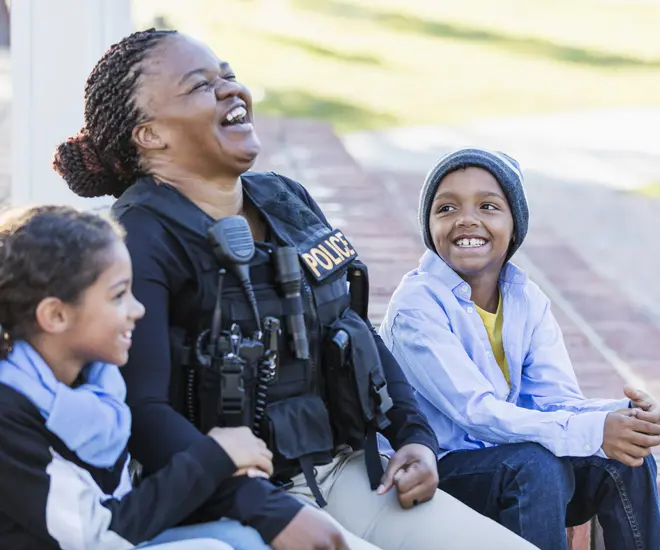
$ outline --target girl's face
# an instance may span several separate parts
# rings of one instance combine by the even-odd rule
[[[114,364],[120,366],[126,363],[131,344],[132,332],[136,323],[144,314],[145,310],[142,304],[136,300],[131,291],[132,279],[132,266],[129,253],[123,241],[117,239],[106,252],[106,267],[94,283],[83,292],[76,304],[70,306],[70,322],[68,328],[62,335],[62,345],[68,348],[67,356],[83,365],[96,361]]]

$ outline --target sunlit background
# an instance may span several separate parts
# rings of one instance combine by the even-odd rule
[[[328,120],[341,132],[423,124],[461,123],[488,117],[506,117],[594,109],[660,105],[660,2],[589,0],[199,0],[133,0],[136,25],[172,26],[196,35],[210,44],[220,57],[231,62],[240,77],[258,94],[261,112],[318,117]]]

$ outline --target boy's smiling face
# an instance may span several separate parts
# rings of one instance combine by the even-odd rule
[[[437,254],[455,271],[465,279],[472,279],[488,274],[498,275],[505,261],[513,233],[513,219],[508,202],[497,180],[489,171],[476,167],[469,167],[448,173],[440,183],[432,205],[429,223],[430,231]]]

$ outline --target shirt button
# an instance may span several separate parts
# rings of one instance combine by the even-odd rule
[[[591,446],[588,443],[584,445],[585,452],[586,451],[590,451]]]
[[[467,313],[471,314],[472,312],[473,314],[474,309],[472,307],[468,307],[467,309]]]
[[[461,292],[466,293],[470,292],[469,291],[469,289],[467,285],[463,285],[461,288]]]
[[[486,352],[486,356],[487,358],[491,358],[492,354],[491,352]]]

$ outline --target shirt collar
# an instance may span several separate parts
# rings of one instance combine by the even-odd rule
[[[447,287],[454,291],[459,287],[466,284],[460,276],[452,269],[448,266],[444,260],[431,250],[426,250],[420,260],[420,269],[428,273],[432,276],[438,279]],[[500,277],[500,281],[506,283],[524,285],[527,280],[527,274],[520,268],[509,261],[503,267]]]

